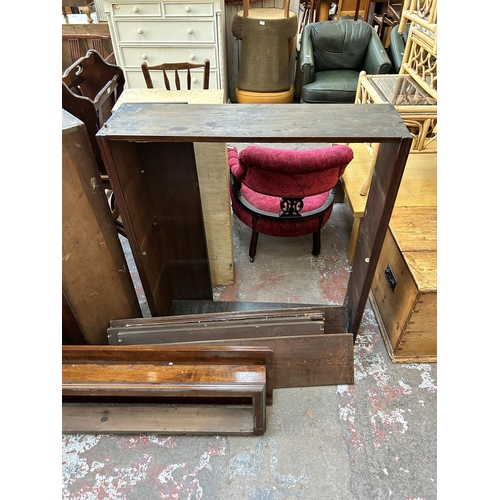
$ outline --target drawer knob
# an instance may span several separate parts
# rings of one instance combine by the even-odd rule
[[[140,9],[138,9],[140,8],[136,6],[133,8],[133,11],[134,13],[138,13]]]
[[[193,32],[192,28],[188,28],[187,31],[188,34],[192,34]]]
[[[186,6],[185,9],[186,12],[190,12],[191,10],[192,9],[188,6]]]
[[[147,54],[143,54],[142,57],[143,60],[146,60],[148,58]]]
[[[139,28],[137,31],[138,34],[143,34],[144,32],[142,28]]]
[[[192,81],[193,83],[197,83],[198,82],[197,78],[193,78]]]
[[[193,54],[190,55],[190,60],[195,60],[195,55]]]

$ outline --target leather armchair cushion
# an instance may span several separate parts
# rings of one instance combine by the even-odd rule
[[[369,24],[360,22],[348,23],[340,21],[336,22],[327,22],[315,23],[311,26],[310,35],[312,41],[314,53],[314,63],[316,72],[328,70],[352,70],[360,72],[363,68],[363,64],[366,51],[372,35],[372,29]]]
[[[395,73],[399,73],[401,67],[408,35],[409,31],[410,24],[408,24],[404,32],[400,33],[398,32],[399,28],[399,23],[392,28],[390,35],[390,44],[389,49],[390,57],[392,61],[394,68]]]
[[[323,71],[315,74],[315,80],[308,84],[302,86],[302,98],[305,102],[314,103],[328,102],[343,103],[352,103],[355,101],[356,91],[359,75],[358,71],[346,70],[338,70],[336,71]]]

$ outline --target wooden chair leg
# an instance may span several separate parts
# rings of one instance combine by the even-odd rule
[[[322,226],[323,214],[318,218],[318,227],[317,231],[313,234],[313,249],[312,254],[315,256],[319,255],[321,250],[321,230]]]
[[[319,255],[321,247],[321,228],[320,228],[314,233],[313,234],[313,249],[312,254],[315,256]]]
[[[249,258],[250,262],[253,262],[256,254],[256,251],[259,234],[256,229],[257,222],[258,218],[259,217],[255,215],[253,216],[252,225],[252,234],[250,244],[249,254]]]

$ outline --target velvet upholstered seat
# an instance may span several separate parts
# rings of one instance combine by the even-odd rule
[[[239,153],[235,147],[228,148],[228,161],[232,183],[231,196],[233,212],[244,224],[252,228],[252,234],[249,252],[250,261],[253,262],[256,252],[258,237],[260,233],[272,236],[289,237],[313,234],[313,255],[319,255],[321,247],[320,232],[330,217],[333,206],[334,188],[353,156],[352,149],[346,145],[334,145],[329,147],[307,150],[291,150],[257,146],[248,146]]]

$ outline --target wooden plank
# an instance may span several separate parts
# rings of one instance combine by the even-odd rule
[[[353,271],[349,279],[345,302],[347,309],[348,319],[347,330],[354,332],[354,341],[358,332],[374,276],[384,240],[400,185],[411,144],[411,138],[407,136],[400,144],[386,143],[380,144],[362,225],[360,232],[360,236],[353,263]],[[378,106],[358,106],[362,108],[379,107]]]
[[[233,346],[244,346],[267,347],[273,350],[274,354],[273,365],[274,369],[273,380],[273,388],[303,387],[345,384],[354,384],[354,374],[353,335],[349,333],[343,334],[329,334],[293,337],[266,337],[247,339],[235,339],[198,341],[191,344],[199,346],[220,346],[229,344]],[[176,343],[174,345],[189,345]]]
[[[236,365],[241,364],[262,365],[266,367],[266,396],[267,404],[272,404],[272,397],[274,370],[273,351],[268,347],[248,347],[244,346],[238,347],[214,346],[210,347],[190,345],[183,346],[157,345],[137,345],[135,346],[62,346],[62,365],[90,364],[94,365],[99,364],[107,366],[117,364],[132,366],[150,365],[167,366],[171,363],[175,365],[191,365],[196,364],[200,366],[219,365]]]
[[[200,369],[201,364],[181,364],[170,362],[166,365],[142,363],[133,365],[88,363],[63,364],[62,371],[63,382],[62,389],[63,396],[70,395],[97,395],[101,392],[108,394],[115,390],[125,396],[139,396],[143,394],[144,389],[150,388],[157,394],[165,396],[165,384],[168,384],[169,393],[174,386],[182,391],[185,384],[199,386],[198,391],[203,392],[203,383],[237,384],[238,382],[251,383],[265,382],[265,366],[238,364],[237,372],[232,368],[236,365],[207,365]]]
[[[209,407],[203,406],[173,407],[165,405],[145,406],[76,405],[64,404],[62,408],[62,428],[64,434],[79,433],[94,433],[105,434],[109,433],[128,434],[148,433],[161,434],[181,434],[200,435],[221,434],[221,428],[225,435],[250,435],[254,434],[253,412],[251,408],[239,407]]]
[[[149,306],[152,315],[167,315],[173,298],[182,299],[192,298],[205,299],[212,298],[212,287],[209,263],[193,145],[189,143],[183,144],[152,142],[138,144],[109,142],[101,144],[103,154],[109,167],[109,175]]]
[[[231,317],[237,317],[234,312],[239,312],[240,315],[249,315],[251,311],[252,315],[259,314],[274,315],[298,314],[320,312],[324,313],[325,327],[325,333],[339,333],[346,332],[346,325],[347,319],[345,306],[331,305],[319,305],[295,303],[249,302],[243,301],[220,301],[174,300],[169,314],[172,316],[189,315],[196,317],[201,314],[231,313]],[[282,309],[293,309],[293,311],[285,311]],[[121,324],[120,321],[116,324]]]
[[[127,263],[117,233],[85,126],[82,122],[66,111],[62,110],[62,289],[64,300],[67,305],[63,311],[68,319],[69,310],[77,321],[71,321],[71,325],[78,323],[80,331],[86,342],[93,344],[107,344],[107,330],[110,318],[141,317],[141,311],[135,290],[128,270]]]
[[[331,142],[394,142],[399,143],[401,137],[411,137],[399,115],[391,105],[361,106],[354,104],[328,104],[320,106],[291,106],[287,104],[226,104],[222,105],[202,104],[124,103],[113,115],[105,127],[98,132],[97,137],[106,137],[109,141],[124,140],[157,141],[168,142],[280,142],[284,143]],[[334,110],[335,120],[330,119]]]
[[[234,282],[234,260],[232,240],[232,223],[229,190],[221,187],[229,185],[229,172],[227,166],[227,150],[226,143],[194,143],[194,147],[201,200],[204,218],[204,223],[210,267],[212,285],[228,285]],[[162,88],[153,89],[125,89],[112,109],[114,113],[123,103],[130,102],[142,103],[147,102],[177,102],[223,104],[223,89],[168,91]]]
[[[102,346],[63,346],[62,383],[62,394],[63,402],[85,401],[65,414],[63,409],[63,431],[72,432],[85,427],[92,428],[95,424],[95,413],[89,414],[85,409],[91,403],[110,400],[122,403],[122,409],[152,398],[167,403],[175,399],[198,404],[219,402],[226,405],[228,400],[237,403],[243,400],[250,400],[253,417],[253,427],[249,433],[248,427],[240,428],[239,433],[263,434],[265,430],[266,401],[272,402],[273,353],[270,349],[227,347],[181,346],[155,346],[153,350],[140,346],[135,348]],[[218,414],[219,420],[200,418],[187,429],[182,419],[182,411],[173,417],[177,423],[172,425],[172,432],[193,433],[226,433],[227,418]],[[229,432],[234,432],[234,423],[229,423]],[[236,425],[242,427],[239,416]],[[138,421],[138,429],[145,432]]]
[[[230,338],[253,338],[261,335],[262,331],[268,332],[271,336],[300,336],[318,334],[323,334],[324,328],[324,320],[315,320],[294,317],[286,318],[255,319],[250,321],[245,319],[238,321],[231,320],[220,324],[200,321],[200,324],[172,325],[163,325],[147,327],[133,327],[108,329],[108,341],[110,345],[132,345],[142,343],[150,343],[183,342],[209,339],[214,340],[226,340]]]
[[[146,318],[111,321],[109,330],[111,333],[110,342],[117,343],[119,331],[122,336],[123,342],[129,345],[167,344],[178,345],[254,345],[270,347],[274,351],[275,383],[280,384],[274,387],[299,387],[313,385],[323,385],[353,383],[353,335],[345,333],[346,313],[344,306],[301,305],[303,307],[287,307],[276,309],[281,304],[273,303],[251,303],[204,301],[177,301],[177,310],[204,311],[216,310],[220,307],[223,311],[210,313],[169,316],[162,318]],[[288,326],[291,314],[301,320],[307,316],[310,322],[323,324],[323,330],[316,335],[310,334],[305,328],[296,330],[295,340]],[[197,324],[213,325],[213,328],[202,327],[192,332],[186,331],[186,340],[180,340],[176,332],[171,336],[167,326],[184,325],[187,329],[190,325]],[[251,324],[259,325],[259,328],[248,329],[248,338],[238,334]],[[272,318],[278,322],[274,326],[265,326],[261,322]],[[249,324],[240,329],[231,326],[239,321]],[[273,309],[249,309],[252,307],[273,307]],[[218,322],[227,328],[216,329]],[[279,321],[284,321],[284,328],[279,328]],[[126,332],[129,327],[132,332],[129,336]],[[135,327],[141,327],[135,335]],[[152,333],[148,333],[148,327],[152,327]]]

